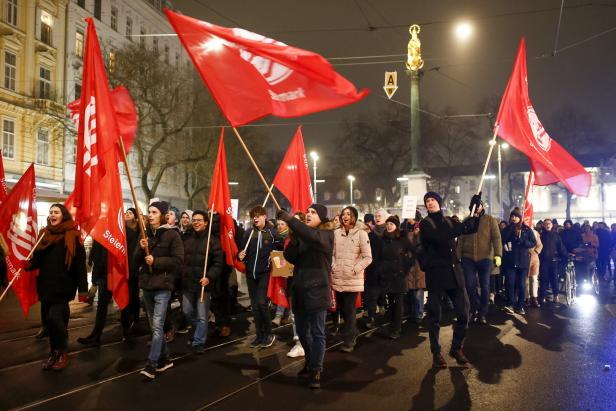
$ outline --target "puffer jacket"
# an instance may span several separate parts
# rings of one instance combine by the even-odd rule
[[[207,229],[200,232],[192,230],[188,231],[183,240],[184,248],[184,267],[182,271],[182,282],[183,292],[193,292],[200,289],[200,280],[203,276],[203,270],[205,263],[205,259],[208,233]],[[211,282],[204,288],[208,292],[212,292],[223,271],[224,256],[218,235],[212,235],[210,239],[208,258],[208,263],[206,276]]]
[[[363,223],[357,222],[355,226],[347,233],[343,226],[334,231],[334,247],[332,271],[332,287],[334,291],[341,292],[364,292],[364,270],[372,263],[372,257],[369,238],[363,227]]]
[[[161,226],[153,232],[149,227],[147,231],[149,251],[154,258],[151,272],[145,262],[145,251],[137,245],[135,259],[140,264],[139,273],[139,287],[145,290],[168,290],[173,291],[175,280],[181,273],[184,257],[184,247],[178,230],[171,228],[166,228]]]
[[[396,234],[385,232],[382,237],[382,252],[379,266],[380,270],[380,289],[385,293],[405,293],[408,289],[407,279],[412,263],[412,246],[405,232]]]
[[[476,233],[458,237],[458,247],[461,258],[468,258],[476,262],[487,259],[492,260],[494,256],[502,256],[502,245],[500,232],[497,220],[493,217],[487,214],[483,214],[479,219],[479,227]]]

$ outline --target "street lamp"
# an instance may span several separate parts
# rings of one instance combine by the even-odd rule
[[[314,201],[317,202],[317,161],[319,158],[318,154],[314,151],[310,152],[310,154],[311,159],[312,157],[313,163],[313,185]]]
[[[468,40],[472,37],[473,33],[473,29],[472,25],[468,22],[459,22],[455,27],[454,31],[456,36],[459,41],[464,42]]]
[[[350,184],[350,205],[353,205],[353,183],[355,179],[354,176],[350,175],[348,175],[347,178],[349,180]]]

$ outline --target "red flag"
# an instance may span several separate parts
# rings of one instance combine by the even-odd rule
[[[590,190],[591,176],[580,163],[547,134],[536,114],[529,97],[527,77],[525,41],[522,37],[515,65],[506,90],[502,99],[496,123],[498,130],[498,135],[527,156],[535,173],[535,185],[548,185],[561,181],[571,193],[583,196],[587,196]]]
[[[210,194],[208,204],[208,210],[214,207],[214,211],[219,213],[220,221],[220,239],[222,248],[225,253],[227,265],[234,265],[234,259],[238,253],[238,249],[235,240],[235,226],[232,214],[232,209],[228,184],[228,179],[226,159],[224,144],[224,127],[221,132],[216,162],[213,175]]]
[[[527,226],[532,227],[533,225],[533,213],[534,215],[533,205],[531,200],[535,178],[534,177],[534,173],[531,169],[529,176],[525,194],[525,199],[523,217],[523,221]]]
[[[26,258],[35,244],[38,231],[36,202],[34,165],[31,165],[13,188],[0,209],[0,233],[5,241],[9,251],[5,258],[9,282],[20,268],[24,268],[28,265]],[[19,300],[25,315],[28,315],[29,307],[38,301],[38,295],[36,287],[36,278],[38,270],[28,272],[23,270],[13,284],[12,288]]]
[[[123,309],[128,303],[128,268],[127,251],[123,209],[123,201],[118,164],[119,160],[117,147],[120,137],[120,131],[118,126],[93,20],[88,18],[88,24],[83,72],[83,85],[79,113],[77,164],[73,197],[76,210],[75,220],[84,234],[88,234],[108,250],[108,285],[118,306]]]
[[[8,189],[6,183],[4,168],[3,163],[2,151],[0,149],[0,207],[6,199],[8,193]]]
[[[204,81],[226,117],[233,126],[243,125],[271,114],[280,117],[294,117],[343,106],[359,101],[367,94],[367,90],[358,93],[354,85],[336,72],[327,60],[318,54],[290,46],[240,28],[227,28],[218,26],[170,11],[165,8],[165,14],[179,37]]]
[[[276,176],[272,182],[289,201],[293,211],[305,211],[313,202],[313,195],[312,188],[308,166],[301,129],[300,125],[287,151]]]
[[[286,294],[287,279],[284,277],[279,277],[271,276],[268,284],[267,297],[271,300],[272,304],[286,308],[289,308],[289,303]]]

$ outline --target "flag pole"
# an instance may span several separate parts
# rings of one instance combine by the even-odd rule
[[[140,229],[141,239],[147,239],[144,222],[143,221],[142,214],[139,207],[130,169],[128,164],[126,150],[121,136],[118,143],[120,147],[122,155],[122,160],[124,164],[127,175],[128,180],[133,201],[137,215],[138,225]],[[145,250],[146,255],[150,254],[148,245],[146,245]],[[152,267],[148,265],[149,272],[152,273]]]
[[[267,194],[265,199],[262,204],[262,207],[266,207],[265,206],[270,196],[272,190],[274,186],[274,184],[273,183],[270,187],[270,190],[268,190],[268,194]],[[249,237],[243,250],[245,253],[250,243],[252,237],[254,233],[254,230],[251,230]]]
[[[282,208],[278,202],[272,192],[272,190],[268,184],[251,154],[244,142],[238,131],[235,127],[231,127],[239,141],[244,150],[248,156],[262,182],[265,186],[268,192],[276,206],[279,211]]]
[[[20,277],[20,274],[22,270],[20,267],[14,275],[13,278],[9,283],[7,287],[4,291],[0,297],[0,302],[3,300],[8,291],[16,280]],[[39,238],[30,251],[30,252],[26,258],[26,260],[29,260],[32,256],[37,247],[45,235],[44,231]]]
[[[496,125],[494,129],[493,136],[490,142],[490,146],[489,150],[480,180],[478,188],[475,194],[479,194],[482,190],[483,183],[487,172],[488,167],[494,147],[496,144],[496,140],[498,132],[499,126],[500,125]],[[473,216],[475,211],[475,206],[474,204],[469,216]]]
[[[212,202],[209,219],[208,228],[208,233],[206,245],[204,266],[202,279],[205,279],[207,270],[208,261],[210,245],[211,234],[213,223],[214,202]],[[201,285],[201,291],[200,302],[204,303],[205,286]]]

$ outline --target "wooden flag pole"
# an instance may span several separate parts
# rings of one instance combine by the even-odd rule
[[[244,142],[238,131],[234,126],[232,128],[241,145],[248,156],[250,160],[258,174],[262,182],[266,188],[278,210],[282,209],[272,192],[272,190],[268,184],[251,154]]]
[[[494,129],[493,137],[490,142],[490,146],[486,161],[483,170],[479,184],[476,194],[479,194],[482,190],[483,182],[485,178],[493,150],[495,145],[499,127],[497,124]],[[469,216],[473,216],[475,212],[475,206],[474,204]]]
[[[20,274],[23,268],[19,268],[17,272],[14,274],[13,278],[8,285],[0,297],[0,302],[3,300],[8,291],[16,280],[20,277]],[[45,235],[45,233],[42,233],[42,234],[34,245],[30,251],[30,252],[26,258],[26,260],[29,260],[32,256],[37,247]]]
[[[249,237],[243,250],[245,253],[250,243],[252,237],[254,233],[254,230],[251,230]],[[270,187],[270,189],[267,194],[265,199],[262,205],[264,208],[269,198],[271,193],[271,188],[272,190],[274,186],[273,183]]]
[[[121,150],[122,156],[122,160],[124,164],[127,175],[128,180],[133,201],[137,215],[138,225],[140,229],[141,239],[147,239],[144,222],[143,221],[142,214],[139,207],[130,169],[127,158],[125,147],[122,138],[119,138],[119,145]],[[146,255],[150,254],[147,244],[145,250]],[[148,269],[151,274],[152,271],[152,267],[148,265]]]
[[[213,220],[214,204],[213,202],[210,211],[208,226],[208,233],[206,245],[204,266],[202,279],[206,278],[207,267],[208,263],[209,252],[210,246],[209,248],[210,243]],[[200,302],[204,303],[205,286],[201,285],[201,291]]]

